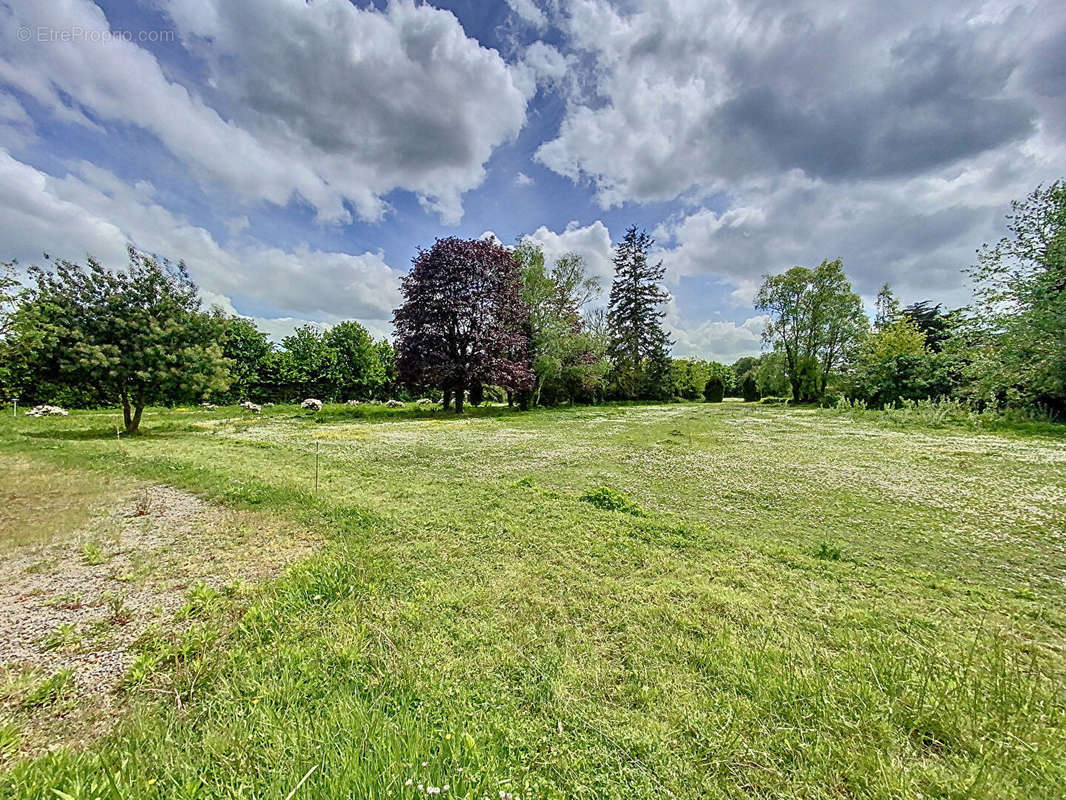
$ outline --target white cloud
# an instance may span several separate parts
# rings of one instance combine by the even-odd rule
[[[514,138],[523,125],[529,88],[521,70],[510,68],[496,52],[467,37],[453,14],[405,0],[393,1],[384,12],[360,9],[345,0],[325,0],[311,4],[272,0],[169,0],[163,5],[177,26],[183,43],[206,66],[218,111],[196,93],[168,76],[150,52],[120,38],[94,42],[88,34],[77,42],[21,43],[15,35],[21,28],[105,32],[109,24],[103,12],[87,0],[59,0],[0,8],[0,80],[33,97],[60,120],[96,127],[94,120],[131,124],[151,132],[203,181],[217,181],[245,202],[284,205],[296,198],[312,205],[321,221],[350,221],[349,202],[363,219],[378,220],[386,210],[383,196],[396,188],[409,190],[447,222],[457,222],[462,215],[462,194],[483,182],[485,164],[495,147]]]
[[[767,320],[762,316],[750,317],[740,324],[730,321],[705,321],[692,327],[688,327],[667,315],[667,327],[675,342],[672,353],[675,357],[702,358],[729,364],[743,356],[758,355],[761,351],[761,334]]]
[[[655,232],[667,270],[674,276],[715,275],[734,285],[733,299],[749,306],[761,274],[780,272],[794,265],[815,266],[824,259],[841,258],[858,291],[871,296],[887,280],[907,302],[930,298],[957,306],[967,302],[971,292],[962,270],[973,264],[976,247],[999,236],[1010,200],[1024,196],[1043,174],[1051,174],[1054,166],[1044,150],[1026,157],[1017,153],[993,151],[972,160],[965,168],[946,169],[896,182],[854,182],[835,184],[794,171],[779,178],[735,189],[724,212],[702,207],[665,221]]]
[[[399,300],[399,271],[390,268],[380,253],[368,252],[357,255],[316,250],[304,244],[286,250],[249,241],[227,248],[219,244],[208,231],[172,213],[155,201],[153,187],[143,182],[129,187],[109,172],[83,162],[72,165],[71,173],[63,177],[54,177],[20,161],[0,149],[0,238],[6,243],[5,257],[17,257],[24,262],[39,261],[42,242],[58,257],[80,260],[88,253],[110,267],[124,267],[126,242],[153,254],[185,260],[194,279],[211,299],[235,297],[277,310],[279,315],[329,321],[351,318],[378,320],[384,328]]]
[[[515,186],[522,187],[527,187],[532,185],[535,183],[534,179],[527,175],[523,172],[519,172],[516,176],[514,182]]]
[[[672,286],[684,275],[717,275],[733,286],[732,300],[749,305],[761,274],[841,256],[859,291],[870,295],[887,279],[908,299],[934,298],[959,305],[969,297],[960,269],[971,265],[977,246],[1000,235],[1010,199],[1024,197],[1036,184],[1060,178],[1066,158],[1065,6],[1044,0],[1009,7],[989,2],[975,9],[939,0],[885,4],[872,0],[842,7],[817,0],[752,5],[726,0],[634,0],[622,7],[600,0],[568,0],[558,20],[567,40],[563,51],[582,56],[569,64],[563,93],[568,106],[557,136],[541,145],[534,157],[552,171],[592,188],[601,207],[680,199],[683,208],[655,231]]]
[[[873,0],[850,5],[846,14],[836,5],[815,0],[752,5],[725,0],[636,0],[622,10],[604,0],[569,0],[562,18],[569,48],[584,55],[584,82],[572,82],[566,113],[556,138],[541,145],[536,157],[549,168],[576,181],[590,181],[602,206],[697,197],[799,168],[808,176],[833,181],[908,176],[950,165],[990,150],[1016,147],[1038,132],[1038,95],[1051,91],[1061,101],[1061,86],[1040,70],[1029,80],[1014,79],[1032,36],[1066,23],[1062,4],[1038,0],[1029,9],[1014,9],[1002,19],[947,2],[888,4]]]
[[[506,0],[507,4],[515,15],[528,24],[538,30],[542,30],[546,28],[548,24],[548,18],[544,11],[539,7],[534,0]]]
[[[569,252],[575,252],[583,257],[588,273],[599,280],[605,292],[609,289],[613,273],[613,252],[610,234],[606,225],[598,220],[592,224],[582,227],[575,221],[570,222],[561,234],[542,226],[522,238],[537,243],[544,252],[548,263]]]
[[[34,132],[34,125],[32,120],[20,103],[13,96],[0,90],[0,146],[15,148],[24,146],[32,139]]]
[[[565,79],[574,65],[574,57],[565,55],[555,47],[541,41],[536,41],[524,50],[522,61],[532,72],[537,83],[553,86],[563,86]]]

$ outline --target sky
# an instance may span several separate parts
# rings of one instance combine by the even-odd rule
[[[666,311],[676,355],[730,360],[759,351],[764,319],[751,305],[761,275],[837,257],[868,304],[885,281],[906,302],[928,299],[958,307],[970,298],[965,274],[979,245],[1003,235],[1010,201],[1066,175],[1066,3],[839,0],[528,0],[443,2],[307,0],[0,0],[0,259],[42,264],[42,254],[122,268],[127,244],[186,264],[208,302],[253,319],[275,338],[302,324],[357,319],[376,335],[388,335],[402,276],[416,253],[439,237],[496,235],[506,245],[531,236],[550,258],[577,251],[608,292],[612,246],[632,224],[652,232],[671,297]]]

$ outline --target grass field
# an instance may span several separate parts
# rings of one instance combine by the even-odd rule
[[[144,437],[117,439],[114,413],[84,412],[66,418],[0,421],[3,491],[20,516],[4,530],[3,553],[41,537],[48,526],[73,525],[94,481],[178,487],[225,507],[287,520],[323,541],[281,577],[237,594],[201,592],[183,610],[187,622],[139,637],[135,663],[122,682],[123,714],[113,731],[83,747],[19,757],[26,705],[12,694],[0,726],[0,797],[376,798],[439,795],[462,798],[919,797],[1058,798],[1066,791],[1066,435],[892,426],[827,411],[725,403],[587,408],[521,414],[487,407],[458,419],[438,411],[331,406],[317,414],[276,406],[255,417],[235,409],[148,411]],[[599,486],[622,492],[635,506],[612,510],[581,499]],[[29,493],[43,498],[38,515],[17,499]],[[22,685],[46,706],[55,694]]]

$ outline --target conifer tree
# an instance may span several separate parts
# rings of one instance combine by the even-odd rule
[[[663,385],[669,376],[669,349],[672,344],[661,322],[666,312],[659,307],[670,297],[660,284],[666,272],[661,261],[654,265],[649,264],[647,254],[654,240],[644,231],[631,226],[617,247],[614,260],[615,272],[608,307],[608,326],[610,333],[610,356],[613,362],[617,387],[621,396],[630,399],[638,397],[659,398],[665,390]]]

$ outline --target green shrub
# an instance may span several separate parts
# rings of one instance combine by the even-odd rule
[[[717,376],[712,376],[706,383],[704,389],[704,397],[706,402],[723,402],[725,391],[725,384],[721,377]]]
[[[745,402],[758,402],[760,399],[760,394],[757,382],[753,373],[749,371],[741,382],[740,387],[740,392],[742,397]]]
[[[581,496],[580,500],[605,510],[612,511],[619,511],[637,516],[643,516],[644,512],[642,508],[631,500],[623,493],[605,486],[601,486],[595,489],[587,491]]]

